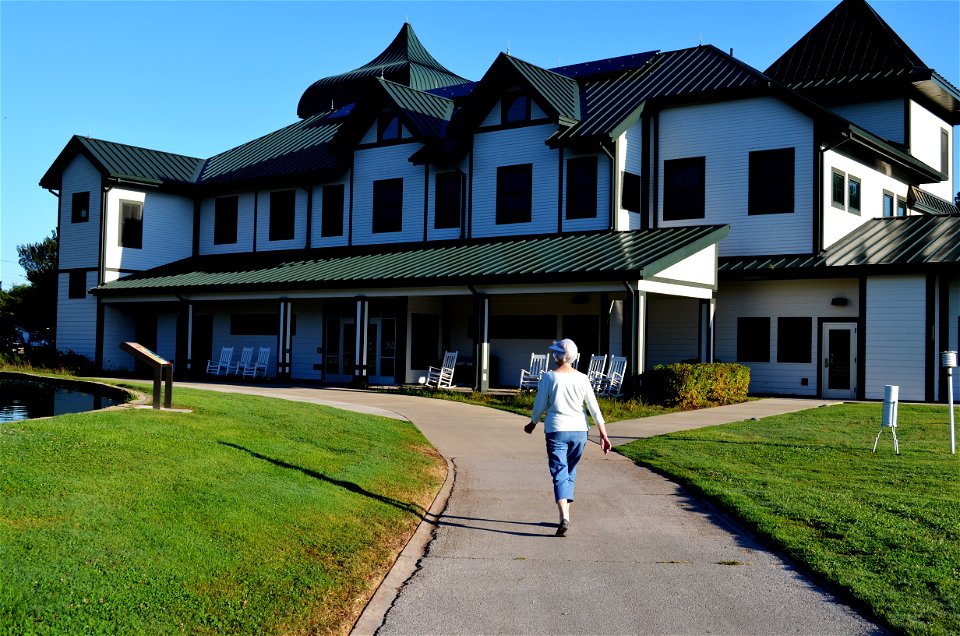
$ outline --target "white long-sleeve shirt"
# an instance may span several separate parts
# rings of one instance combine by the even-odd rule
[[[546,412],[545,433],[561,431],[584,431],[589,430],[587,415],[582,406],[586,403],[587,409],[597,425],[601,425],[605,423],[591,385],[586,375],[578,371],[559,373],[555,371],[544,373],[540,381],[533,408],[531,420],[537,423]]]

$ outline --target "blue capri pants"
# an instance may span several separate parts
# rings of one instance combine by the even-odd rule
[[[577,466],[582,455],[587,439],[587,431],[559,431],[545,434],[549,470],[553,480],[555,500],[559,501],[566,499],[571,503],[574,499],[574,484]]]

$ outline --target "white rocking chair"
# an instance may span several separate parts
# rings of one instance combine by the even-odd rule
[[[616,356],[611,356],[609,367],[601,380],[597,394],[606,396],[617,397],[621,395],[622,386],[625,375],[627,363],[626,357]]]
[[[426,386],[438,389],[452,387],[452,380],[455,368],[458,351],[448,352],[444,354],[443,361],[441,367],[429,366],[427,377],[425,382]]]
[[[230,365],[231,367],[228,373],[230,375],[241,375],[250,365],[253,352],[253,347],[243,347],[241,353],[239,361]]]
[[[206,374],[218,376],[221,375],[227,375],[231,367],[231,363],[234,347],[228,347],[224,346],[222,348],[219,360],[209,360],[206,369]]]
[[[547,369],[547,355],[532,353],[529,368],[527,369],[521,369],[519,388],[522,391],[526,389],[536,389],[543,374]]]
[[[249,364],[243,371],[243,377],[266,377],[267,367],[271,351],[271,347],[259,347],[257,359],[253,364]]]
[[[595,391],[598,389],[601,381],[604,376],[604,369],[606,364],[607,356],[606,354],[602,355],[592,355],[588,366],[587,377]]]

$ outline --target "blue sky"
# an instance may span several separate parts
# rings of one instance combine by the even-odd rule
[[[299,96],[314,80],[353,69],[376,56],[408,20],[426,47],[442,64],[468,79],[479,79],[501,50],[545,68],[652,50],[670,50],[711,43],[762,71],[836,5],[838,0],[811,1],[511,2],[27,2],[0,0],[0,279],[5,289],[25,280],[17,262],[16,245],[42,240],[56,225],[56,198],[36,185],[73,133],[202,158],[209,157],[295,121]],[[874,0],[872,6],[925,62],[960,87],[960,1]]]

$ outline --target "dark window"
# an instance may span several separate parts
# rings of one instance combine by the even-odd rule
[[[522,94],[512,94],[504,96],[501,103],[502,107],[501,118],[502,116],[502,123],[507,123],[527,121],[530,119],[530,102],[526,95]]]
[[[663,217],[666,221],[705,218],[705,157],[664,160],[664,176]]]
[[[238,211],[238,196],[230,196],[215,199],[215,204],[214,227],[214,244],[218,245],[223,244],[237,244]]]
[[[77,192],[72,195],[71,219],[73,223],[89,222],[90,192]]]
[[[490,338],[495,339],[518,339],[551,340],[557,337],[557,316],[553,315],[493,315],[490,319]]]
[[[858,178],[851,175],[848,178],[848,211],[859,213],[861,208],[861,180]]]
[[[749,152],[748,215],[766,214],[792,213],[794,208],[795,154],[794,148],[781,149]]]
[[[949,134],[947,130],[941,128],[940,145],[940,171],[945,174],[949,175],[949,151],[950,147],[949,140]]]
[[[343,184],[336,184],[324,186],[322,192],[322,204],[321,237],[343,236],[344,191],[345,189]]]
[[[897,203],[896,216],[907,216],[907,204],[905,199],[897,196]]]
[[[782,317],[778,319],[777,354],[777,361],[791,363],[811,363],[812,349],[812,317]]]
[[[295,230],[295,190],[289,190],[270,192],[269,241],[289,240],[294,238]]]
[[[770,362],[770,317],[739,317],[737,321],[737,362]]]
[[[883,191],[883,204],[882,215],[885,217],[890,217],[894,216],[894,195],[887,191]]]
[[[401,135],[401,127],[399,118],[396,114],[390,113],[383,113],[378,120],[378,141],[388,141],[400,139]]]
[[[641,176],[630,172],[624,171],[622,174],[622,199],[621,204],[624,209],[635,212],[642,212],[642,183]]]
[[[598,160],[596,156],[590,157],[573,158],[567,161],[567,185],[566,192],[567,202],[566,219],[574,219],[596,218],[597,214],[597,203],[598,187],[597,180]]]
[[[522,165],[502,166],[497,168],[497,187],[496,224],[502,224],[523,223],[530,222],[532,217],[532,164],[520,164]]]
[[[253,336],[276,336],[279,332],[279,317],[274,314],[232,314],[230,317],[230,335]]]
[[[425,314],[413,313],[411,317],[411,369],[425,369],[437,363],[440,356],[439,345],[440,323],[439,316],[431,314]]]
[[[842,209],[846,209],[846,176],[844,172],[833,169],[832,174],[831,202],[833,206]]]
[[[129,248],[142,248],[143,226],[143,205],[141,202],[120,200],[120,225],[119,246]]]
[[[434,228],[439,229],[460,227],[461,201],[461,176],[459,172],[437,174],[435,189],[435,205]]]
[[[403,178],[374,181],[372,233],[399,232],[402,228]]]
[[[68,297],[71,299],[78,299],[85,298],[87,293],[87,271],[71,271],[69,274],[69,280]]]

